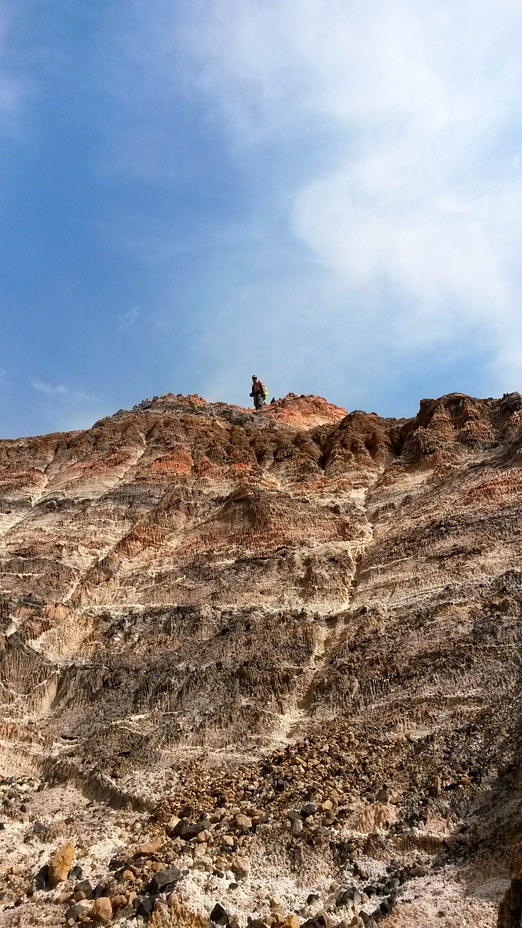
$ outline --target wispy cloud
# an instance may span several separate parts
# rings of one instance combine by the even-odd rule
[[[118,315],[118,331],[123,331],[132,327],[138,320],[141,316],[141,313],[137,306],[124,313]]]
[[[37,379],[31,383],[32,390],[42,398],[42,407],[40,414],[47,429],[66,431],[90,427],[93,422],[109,411],[103,405],[101,396],[81,390],[63,383],[53,384]]]
[[[358,300],[381,308],[372,322],[379,327],[379,316],[405,352],[415,352],[419,346],[468,341],[472,332],[491,346],[498,385],[513,386],[522,375],[522,264],[518,248],[522,233],[522,58],[520,54],[522,7],[511,0],[468,0],[433,4],[420,0],[244,0],[208,0],[193,5],[194,13],[187,34],[200,61],[200,83],[228,132],[229,142],[247,171],[252,152],[283,139],[287,145],[300,139],[306,163],[306,139],[312,149],[317,133],[332,137],[331,157],[307,163],[308,179],[285,185],[289,227],[325,271]]]
[[[38,380],[37,380],[32,383],[33,390],[44,395],[50,400],[71,403],[80,403],[88,401],[100,400],[99,396],[81,391],[62,384],[54,385]]]

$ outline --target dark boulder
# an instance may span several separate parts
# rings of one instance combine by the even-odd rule
[[[191,840],[206,829],[206,822],[191,823],[188,819],[181,819],[170,832],[169,834],[174,837],[179,837],[185,840]]]
[[[152,893],[158,894],[170,890],[182,877],[181,871],[176,868],[169,868],[156,873],[150,882],[148,889]]]
[[[220,903],[216,903],[210,915],[210,921],[216,925],[223,926],[228,925],[229,919],[228,913]]]

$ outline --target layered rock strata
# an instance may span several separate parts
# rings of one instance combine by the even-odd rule
[[[495,926],[502,895],[504,927],[520,874],[508,866],[520,829],[520,627],[522,603],[522,397],[481,400],[458,394],[422,401],[416,418],[397,421],[358,411],[349,414],[317,397],[288,396],[259,412],[168,394],[98,422],[87,431],[0,442],[1,772],[4,778],[4,831],[7,877],[0,924],[45,924],[43,898],[54,919],[80,904],[68,918],[94,921],[106,905],[87,907],[74,878],[63,889],[35,888],[36,864],[69,841],[82,848],[83,871],[104,885],[114,918],[131,925],[210,916],[219,902],[228,921],[252,916],[276,928],[292,916],[309,928],[352,924]],[[151,881],[170,867],[180,872],[169,910],[165,892]],[[143,855],[137,854],[133,834],[160,843]],[[121,867],[109,870],[110,857],[119,854]],[[283,897],[270,907],[269,893]]]

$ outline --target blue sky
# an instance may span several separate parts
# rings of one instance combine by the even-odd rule
[[[421,398],[456,390],[487,396],[520,388],[522,380],[522,55],[522,8],[517,0],[450,0],[253,0],[0,0],[0,396],[2,437],[88,426],[101,416],[161,392],[196,392],[208,398],[248,404],[250,374],[258,373],[277,397],[289,391],[318,393],[339,404],[394,415],[413,415]]]

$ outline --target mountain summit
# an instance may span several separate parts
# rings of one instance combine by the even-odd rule
[[[486,400],[455,393],[422,401],[416,417],[396,420],[336,407],[319,397],[290,395],[258,411],[171,393],[120,411],[85,431],[0,441],[0,642],[2,851],[7,879],[0,905],[0,926],[92,923],[117,919],[120,926],[213,924],[244,928],[251,917],[258,928],[335,928],[339,925],[434,926],[519,927],[522,904],[518,843],[521,819],[520,630],[522,611],[522,397],[517,393]],[[71,844],[75,854],[57,882],[45,866]]]

